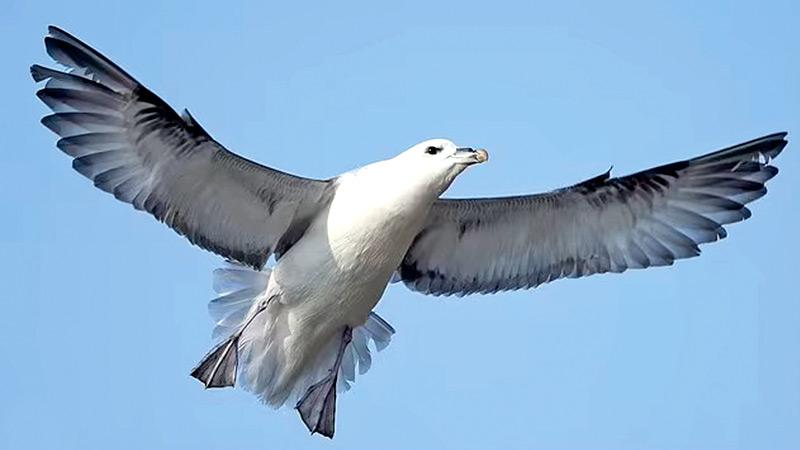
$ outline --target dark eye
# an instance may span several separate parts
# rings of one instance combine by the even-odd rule
[[[431,146],[429,146],[425,151],[427,154],[434,155],[438,154],[442,149],[441,147]]]

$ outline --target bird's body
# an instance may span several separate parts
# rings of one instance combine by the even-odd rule
[[[538,194],[491,198],[441,199],[441,195],[465,168],[486,161],[487,152],[458,146],[445,139],[426,140],[388,160],[376,162],[328,180],[299,177],[239,157],[212,138],[187,111],[181,115],[109,59],[65,31],[51,26],[45,43],[48,54],[68,69],[64,72],[35,65],[30,68],[34,81],[47,83],[36,95],[54,112],[41,122],[60,137],[57,147],[73,158],[72,166],[102,190],[158,219],[193,243],[228,260],[232,265],[214,272],[214,288],[219,296],[208,304],[216,325],[212,334],[219,342],[191,373],[207,388],[241,386],[276,408],[298,398],[296,407],[309,430],[333,437],[337,390],[346,390],[355,379],[356,367],[362,375],[371,365],[370,346],[379,351],[388,345],[395,329],[372,311],[392,278],[423,294],[453,296],[531,288],[554,280],[666,265],[701,254],[699,246],[728,236],[724,226],[751,217],[747,204],[767,194],[765,184],[779,172],[771,162],[786,147],[786,133],[776,133],[713,152],[613,179],[609,172],[562,189]]]
[[[268,387],[274,394],[267,396],[271,404],[280,405],[289,397],[298,379],[317,367],[329,367],[318,362],[317,358],[331,358],[342,329],[347,326],[354,328],[362,326],[381,297],[389,281],[421,227],[429,209],[438,196],[424,186],[409,183],[401,178],[403,161],[393,159],[372,164],[341,176],[336,181],[337,189],[329,205],[314,218],[306,232],[277,263],[272,270],[265,296],[280,299],[273,315],[279,315],[277,322],[287,323],[287,335],[268,337],[283,343],[285,360],[284,370],[275,386]],[[262,387],[252,387],[257,392]]]

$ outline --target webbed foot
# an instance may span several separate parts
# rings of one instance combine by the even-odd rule
[[[351,340],[352,332],[351,327],[346,327],[342,335],[340,346],[334,365],[329,371],[328,375],[320,381],[309,387],[295,407],[298,411],[302,420],[312,434],[318,433],[329,438],[333,438],[335,426],[336,392],[339,370],[344,352]]]
[[[235,385],[238,357],[238,347],[239,333],[236,333],[225,341],[210,351],[197,366],[191,371],[191,376],[199,380],[207,388],[216,388],[231,387]]]

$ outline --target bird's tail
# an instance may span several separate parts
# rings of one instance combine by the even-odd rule
[[[255,394],[270,406],[277,407],[300,398],[308,388],[325,377],[335,360],[339,344],[338,339],[321,348],[314,363],[306,365],[305,369],[286,380],[287,355],[283,344],[290,333],[280,313],[274,313],[271,307],[267,307],[263,312],[256,314],[258,300],[264,300],[270,277],[270,269],[258,271],[241,265],[230,264],[213,272],[213,288],[219,296],[209,302],[209,312],[215,322],[212,336],[218,344],[193,371],[192,375],[209,387],[223,387],[235,384]],[[384,349],[390,342],[394,329],[373,311],[365,323],[352,331],[352,338],[343,355],[337,382],[338,391],[346,391],[355,380],[356,369],[363,375],[371,366],[370,340],[377,351]],[[236,336],[235,342],[230,338]]]

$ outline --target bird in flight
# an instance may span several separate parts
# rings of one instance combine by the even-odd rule
[[[213,333],[217,343],[190,374],[208,388],[240,386],[274,408],[293,403],[309,431],[333,438],[337,391],[345,390],[371,366],[370,350],[387,347],[395,329],[372,311],[390,282],[401,282],[411,290],[434,296],[461,296],[531,288],[558,279],[666,265],[701,254],[698,245],[726,238],[725,225],[747,219],[752,214],[746,205],[766,194],[765,183],[779,172],[770,162],[786,147],[786,133],[776,133],[700,156],[616,178],[606,173],[562,189],[537,194],[491,198],[439,198],[464,169],[488,160],[486,150],[461,147],[446,139],[426,140],[387,160],[372,163],[327,180],[299,177],[247,160],[220,145],[186,110],[180,114],[108,58],[65,31],[52,26],[44,39],[47,52],[65,71],[32,65],[33,80],[47,83],[36,94],[53,112],[41,122],[60,137],[56,146],[72,158],[72,167],[102,190],[161,221],[195,245],[224,257],[229,263],[214,272],[214,288],[219,295],[208,307],[216,323]],[[270,256],[276,263],[266,268]]]

